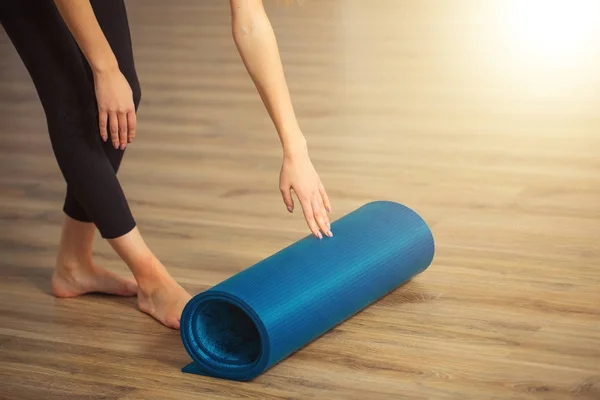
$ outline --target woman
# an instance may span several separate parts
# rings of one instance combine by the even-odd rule
[[[0,6],[1,22],[30,74],[44,109],[54,155],[67,184],[66,196],[63,208],[65,215],[57,261],[52,279],[53,293],[58,297],[72,297],[92,292],[138,297],[139,308],[166,326],[178,329],[180,313],[190,296],[171,276],[147,246],[139,232],[117,177],[117,172],[126,148],[136,137],[136,113],[142,96],[134,64],[128,21],[123,0],[20,0],[7,2]],[[332,236],[327,215],[331,208],[326,192],[309,158],[305,140],[295,118],[285,80],[273,31],[260,0],[230,0],[233,38],[243,61],[275,126],[283,147],[283,160],[280,175],[280,188],[284,203],[291,213],[294,207],[290,189],[296,193],[310,230],[316,237]],[[135,280],[124,279],[95,265],[92,259],[92,243],[96,228],[129,267]]]

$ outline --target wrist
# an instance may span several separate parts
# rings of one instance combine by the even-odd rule
[[[297,133],[288,135],[282,140],[283,150],[284,157],[292,158],[300,155],[304,155],[308,153],[308,149],[307,142],[304,136],[298,131]]]
[[[115,71],[119,69],[118,63],[115,56],[110,57],[105,57],[96,59],[89,63],[92,71],[95,75],[102,74]]]

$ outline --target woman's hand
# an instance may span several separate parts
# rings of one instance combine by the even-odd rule
[[[136,117],[132,91],[130,86],[126,79],[117,67],[101,71],[94,71],[94,81],[99,114],[99,118],[100,134],[103,140],[107,141],[109,131],[114,148],[124,150],[127,144],[132,142],[135,136],[136,130]]]
[[[290,190],[293,190],[301,204],[306,221],[313,234],[320,239],[322,239],[322,232],[331,238],[333,235],[330,229],[330,223],[326,212],[331,212],[331,205],[323,185],[309,157],[306,149],[297,149],[292,152],[285,152],[280,175],[280,189],[285,203],[289,212],[293,212],[294,208],[294,204]]]

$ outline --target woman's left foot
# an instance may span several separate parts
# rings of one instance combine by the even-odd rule
[[[137,293],[137,285],[134,280],[126,279],[112,272],[99,267],[90,262],[88,265],[71,263],[70,265],[60,264],[56,266],[52,278],[52,291],[55,296],[61,298],[75,297],[87,293],[101,293],[122,296],[135,296]]]

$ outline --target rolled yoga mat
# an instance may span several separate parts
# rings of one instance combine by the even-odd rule
[[[333,238],[325,237],[321,240],[313,236],[308,236],[191,299],[181,315],[180,330],[183,344],[194,362],[183,368],[183,372],[239,381],[248,381],[256,377],[337,325],[422,272],[431,264],[434,254],[434,242],[432,234],[425,221],[412,210],[400,204],[387,201],[376,201],[363,206],[332,223]]]

